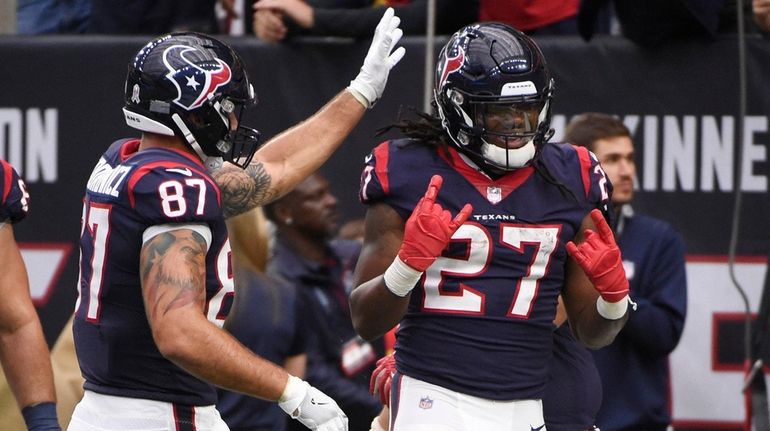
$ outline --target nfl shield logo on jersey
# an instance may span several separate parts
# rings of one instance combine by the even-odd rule
[[[489,186],[488,188],[487,186],[487,198],[490,203],[495,204],[499,203],[502,199],[502,191],[500,187],[493,186]]]
[[[422,397],[419,402],[419,408],[424,409],[428,409],[432,408],[433,400],[426,396],[427,397]]]

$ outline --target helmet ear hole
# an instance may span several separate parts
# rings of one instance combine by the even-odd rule
[[[201,128],[205,127],[206,125],[205,121],[203,120],[201,116],[195,113],[190,113],[185,116],[184,120],[188,125],[188,127]]]

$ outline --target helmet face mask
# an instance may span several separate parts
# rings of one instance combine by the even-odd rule
[[[453,35],[441,52],[437,66],[434,95],[442,124],[455,146],[481,168],[490,173],[500,174],[531,164],[552,133],[550,129],[550,101],[553,90],[553,83],[541,52],[529,37],[507,25],[498,23],[483,23],[465,27]]]
[[[165,35],[148,43],[136,55],[129,67],[126,83],[124,114],[128,125],[141,131],[181,137],[204,161],[209,157],[218,157],[242,167],[247,166],[258,147],[259,132],[252,128],[243,126],[240,121],[244,110],[256,104],[257,98],[247,77],[240,57],[227,45],[206,35],[188,32]]]

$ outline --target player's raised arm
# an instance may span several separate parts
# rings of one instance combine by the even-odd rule
[[[424,196],[418,203],[405,224],[396,212],[383,204],[372,207],[367,213],[364,246],[356,268],[354,279],[355,288],[350,297],[353,324],[357,332],[365,339],[377,338],[395,326],[406,311],[409,295],[426,270],[441,254],[456,230],[465,222],[472,210],[471,204],[467,204],[453,218],[449,211],[435,202],[443,181],[441,176],[434,175]]]
[[[400,19],[395,16],[392,8],[388,8],[377,27],[369,50],[357,77],[351,81],[350,85],[309,118],[279,134],[257,151],[252,162],[244,171],[227,163],[211,173],[222,189],[225,217],[235,216],[273,200],[287,192],[322,165],[340,145],[362,118],[367,108],[371,108],[382,95],[391,69],[400,61],[406,50],[402,47],[394,50],[403,33],[399,27]]]

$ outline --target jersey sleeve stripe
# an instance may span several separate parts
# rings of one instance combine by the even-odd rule
[[[212,233],[210,228],[208,225],[200,223],[192,223],[190,224],[166,224],[151,226],[144,231],[142,237],[143,244],[160,234],[183,229],[191,230],[201,235],[205,240],[207,244],[207,251],[210,247],[212,242]]]
[[[388,162],[389,158],[389,142],[388,140],[375,148],[374,152],[376,160],[375,165],[375,172],[380,182],[384,194],[389,194]]]
[[[577,150],[578,157],[580,164],[580,171],[586,197],[588,196],[590,189],[590,182],[591,158],[588,149],[584,147],[576,146],[572,146]]]

